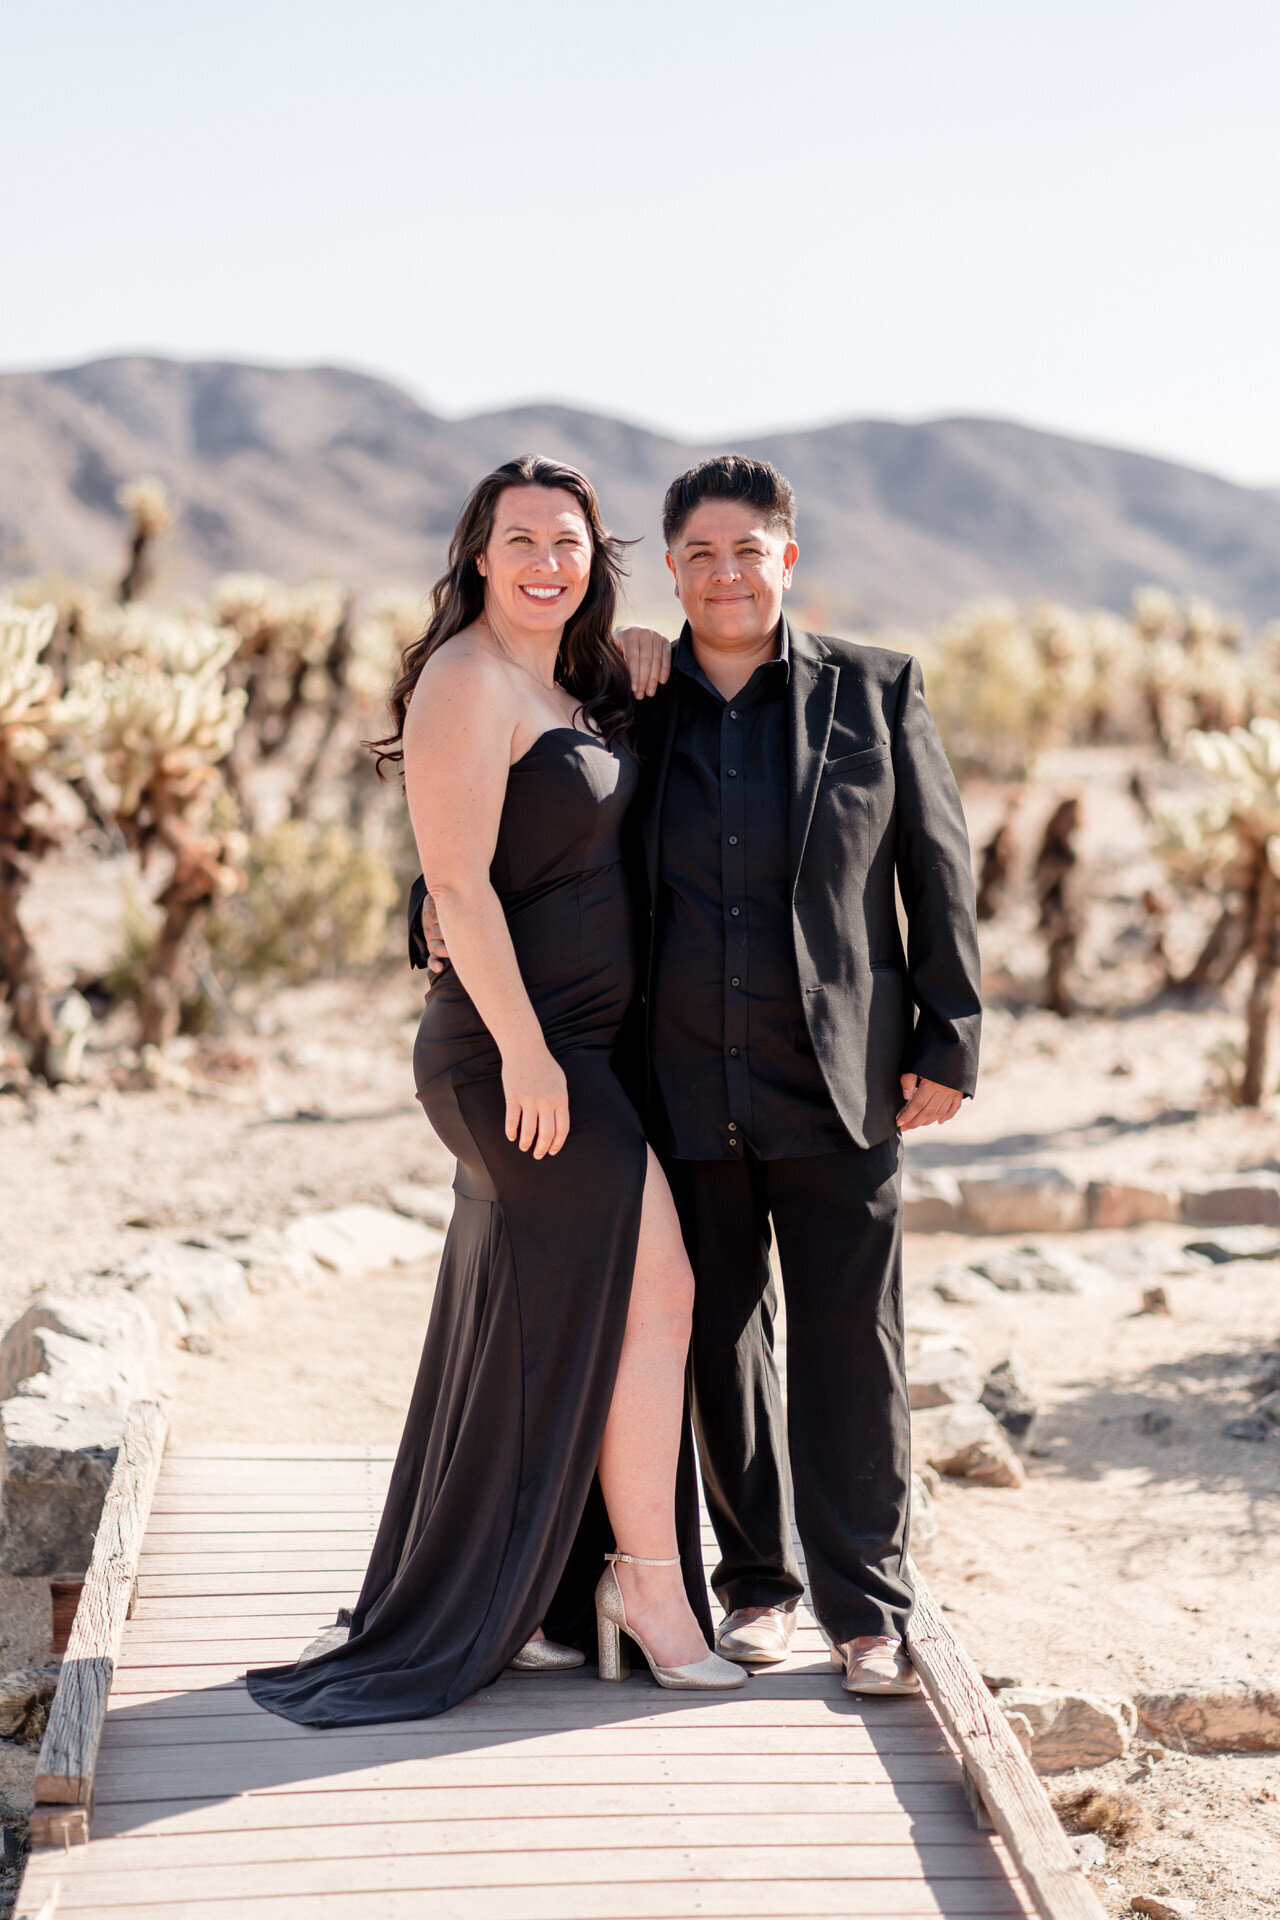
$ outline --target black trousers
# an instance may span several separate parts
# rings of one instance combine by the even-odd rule
[[[735,1161],[668,1161],[666,1165],[696,1281],[691,1354],[695,1423],[705,1494],[722,1557],[711,1582],[725,1610],[758,1605],[793,1607],[803,1590],[791,1537],[792,1498],[817,1618],[835,1641],[871,1634],[903,1635],[913,1599],[906,1572],[910,1470],[910,1431],[904,1355],[901,1270],[900,1141],[896,1135],[871,1149],[850,1148],[809,1158],[763,1161],[747,1150]],[[783,1401],[774,1344],[777,1301],[769,1266],[770,1233],[776,1233],[787,1313],[787,1407]]]

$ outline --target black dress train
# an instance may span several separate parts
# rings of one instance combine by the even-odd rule
[[[453,971],[430,987],[413,1057],[419,1098],[440,1138],[457,1157],[456,1198],[418,1376],[377,1537],[346,1644],[313,1661],[248,1673],[252,1698],[289,1720],[322,1727],[434,1716],[495,1680],[537,1627],[594,1655],[593,1589],[612,1539],[595,1471],[621,1349],[637,1246],[647,1150],[641,1125],[609,1063],[634,986],[629,897],[620,859],[621,823],[638,777],[630,754],[576,728],[546,731],[511,768],[490,877],[504,906],[522,976],[551,1050],[567,1076],[571,1129],[560,1154],[537,1161],[507,1140],[498,1050]],[[686,1419],[676,1499],[686,1587],[708,1640],[711,1628],[699,1543],[692,1448]]]

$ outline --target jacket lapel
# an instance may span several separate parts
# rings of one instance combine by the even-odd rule
[[[834,712],[838,683],[838,667],[821,658],[812,635],[788,626],[790,645],[789,708],[789,745],[791,769],[789,828],[790,877],[793,893],[797,881],[817,797]]]

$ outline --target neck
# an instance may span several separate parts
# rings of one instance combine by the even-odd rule
[[[728,642],[700,633],[690,625],[692,646],[698,664],[712,684],[727,700],[739,692],[759,666],[777,656],[781,621],[770,632],[757,638]]]
[[[483,614],[483,621],[499,650],[519,666],[533,675],[550,690],[555,684],[556,669],[564,627],[551,630],[528,630],[501,621],[487,606]]]

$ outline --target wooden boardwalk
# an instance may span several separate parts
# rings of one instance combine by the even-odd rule
[[[172,1446],[164,1461],[139,1564],[137,1604],[116,1670],[98,1763],[90,1844],[33,1852],[16,1911],[32,1920],[57,1887],[56,1920],[561,1920],[835,1915],[1000,1920],[1033,1912],[999,1839],[975,1828],[956,1752],[925,1699],[857,1701],[842,1692],[808,1616],[789,1663],[752,1679],[741,1693],[697,1699],[661,1691],[641,1672],[619,1687],[600,1684],[592,1667],[563,1677],[509,1676],[440,1719],[348,1732],[299,1729],[256,1708],[242,1686],[244,1667],[292,1660],[358,1591],[392,1460],[384,1449]]]

